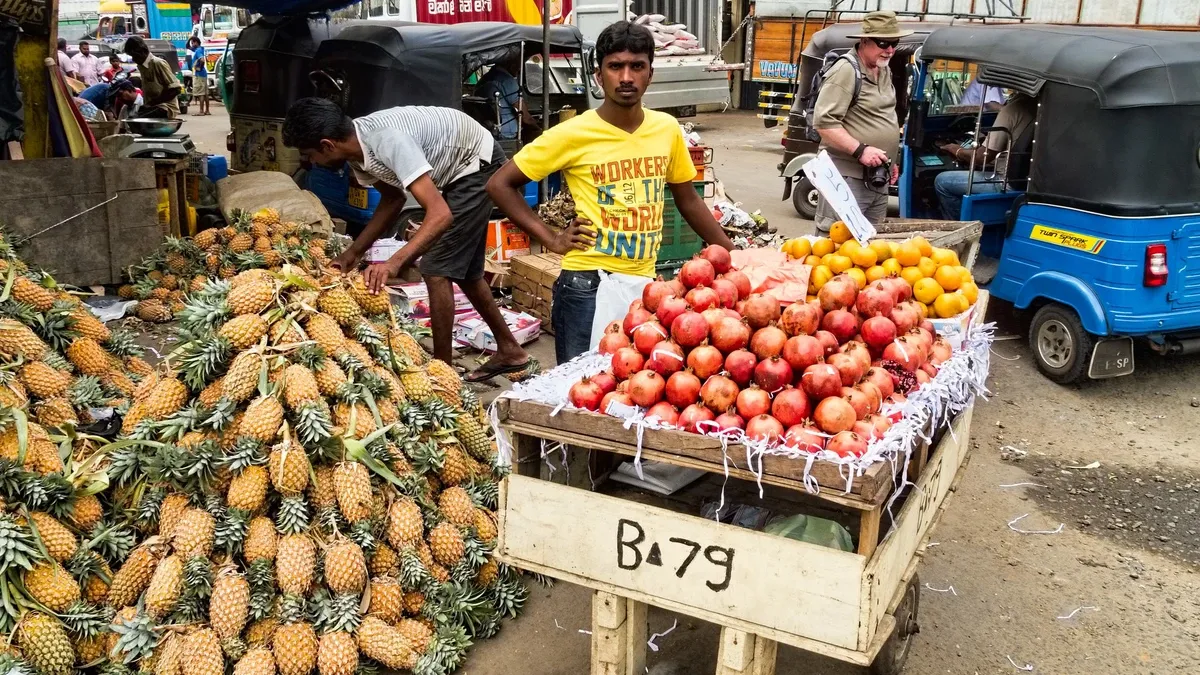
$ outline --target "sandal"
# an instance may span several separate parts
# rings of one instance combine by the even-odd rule
[[[463,380],[470,383],[482,383],[498,376],[504,376],[512,382],[520,382],[541,370],[536,358],[530,357],[524,363],[504,365],[500,364],[494,365],[485,364],[474,371]]]

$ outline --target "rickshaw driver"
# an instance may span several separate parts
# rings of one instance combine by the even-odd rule
[[[363,276],[370,292],[379,294],[388,280],[420,256],[420,270],[429,290],[435,358],[453,365],[453,332],[455,305],[452,282],[456,282],[491,330],[498,346],[497,353],[466,379],[477,383],[502,375],[518,381],[536,371],[537,364],[514,338],[483,277],[487,230],[493,207],[485,188],[487,181],[505,160],[504,153],[484,127],[461,111],[449,108],[416,106],[393,107],[352,120],[334,102],[319,98],[305,98],[290,106],[282,130],[284,145],[297,148],[306,160],[338,171],[348,162],[360,183],[377,188],[382,199],[364,230],[331,264],[344,271],[353,270],[375,241],[399,219],[406,188],[427,212],[424,221],[403,247],[384,263],[368,265]]]
[[[994,174],[998,177],[1005,177],[1011,158],[1001,154],[1008,150],[1011,138],[1017,153],[1027,151],[1014,145],[1025,137],[1036,116],[1036,102],[1033,98],[1017,93],[1002,107],[994,122],[994,126],[1004,128],[989,132],[984,142],[971,149],[964,149],[960,144],[950,143],[942,145],[940,149],[961,164],[969,166],[973,161],[976,167],[976,174],[971,186],[972,194],[992,194],[1001,192],[1004,180],[989,180],[982,169],[994,163]],[[970,170],[952,170],[942,172],[935,177],[934,186],[944,220],[960,220],[963,198],[967,192]]]

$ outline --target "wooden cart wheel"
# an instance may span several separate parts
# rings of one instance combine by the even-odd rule
[[[900,675],[906,662],[915,635],[919,632],[918,617],[920,590],[919,576],[915,573],[906,588],[904,596],[894,614],[896,622],[895,632],[888,638],[869,670],[870,675]]]

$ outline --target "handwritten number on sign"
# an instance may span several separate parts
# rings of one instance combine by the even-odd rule
[[[707,560],[714,565],[725,569],[725,575],[723,580],[719,583],[715,584],[710,581],[705,583],[712,591],[719,592],[728,588],[731,581],[734,553],[733,549],[729,548],[714,546],[710,546],[705,549],[704,554]],[[717,554],[721,554],[719,560]]]
[[[713,592],[720,592],[729,588],[732,578],[732,567],[734,556],[734,550],[726,547],[714,546],[705,547],[700,543],[680,537],[672,537],[667,540],[674,544],[682,545],[687,551],[682,561],[674,572],[676,577],[682,579],[702,551],[705,559],[714,566],[725,571],[722,578],[718,583],[710,580],[704,582]],[[631,571],[639,569],[645,563],[656,566],[662,565],[657,560],[658,543],[650,541],[651,551],[648,558],[639,548],[648,538],[644,528],[637,522],[627,519],[619,519],[617,529],[617,564],[619,568]]]
[[[672,537],[668,541],[691,547],[691,550],[676,572],[677,578],[682,578],[690,565],[702,548],[700,544],[696,542],[680,538]]]

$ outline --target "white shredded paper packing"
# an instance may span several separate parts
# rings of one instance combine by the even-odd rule
[[[703,434],[720,440],[727,459],[730,444],[741,444],[745,450],[746,466],[761,479],[763,457],[769,455],[786,457],[805,462],[804,482],[808,491],[815,494],[821,489],[810,470],[817,459],[838,465],[846,481],[845,492],[850,493],[855,479],[877,463],[889,462],[898,487],[908,485],[907,468],[909,455],[922,442],[930,442],[937,431],[945,426],[952,435],[951,421],[979,397],[986,397],[994,324],[971,325],[959,348],[940,367],[937,375],[910,395],[900,408],[902,417],[889,428],[882,438],[871,441],[866,452],[859,457],[841,457],[828,450],[813,453],[775,443],[747,438],[741,430],[718,431],[714,426]],[[565,408],[574,408],[568,401],[569,390],[579,379],[609,369],[612,357],[591,351],[516,386],[497,397],[537,402],[554,407],[553,416]],[[656,417],[646,418],[642,409],[622,407],[622,411],[613,410],[634,433],[637,449],[634,462],[640,471],[642,445],[645,429],[674,429]],[[512,464],[512,442],[501,428],[496,406],[494,402],[490,413],[503,463]],[[901,493],[896,489],[893,499]]]

